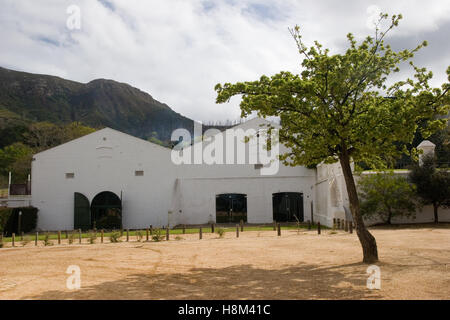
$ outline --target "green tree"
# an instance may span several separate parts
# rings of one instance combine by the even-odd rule
[[[351,167],[351,161],[367,163],[375,167],[383,167],[383,160],[400,154],[403,149],[399,150],[395,143],[411,143],[419,121],[429,120],[423,131],[430,133],[444,125],[444,121],[432,119],[437,113],[445,114],[449,107],[440,103],[448,91],[449,83],[444,84],[442,89],[429,87],[428,82],[433,74],[411,64],[415,71],[415,78],[397,82],[390,86],[386,85],[389,74],[399,71],[400,64],[411,59],[416,51],[425,46],[426,41],[413,49],[396,52],[383,42],[386,34],[398,25],[401,15],[393,15],[390,20],[386,14],[382,14],[376,26],[375,35],[366,38],[358,44],[353,35],[348,33],[349,48],[343,54],[332,54],[318,42],[308,49],[304,43],[298,26],[290,30],[296,42],[300,54],[304,56],[301,75],[295,75],[289,72],[281,72],[271,77],[262,76],[258,81],[220,84],[216,84],[217,103],[224,103],[236,95],[242,95],[241,108],[241,116],[245,117],[255,112],[261,117],[276,116],[281,119],[281,127],[279,131],[280,142],[290,149],[289,153],[283,154],[279,157],[286,165],[314,165],[323,162],[327,163],[340,162],[345,179],[351,210],[362,249],[364,262],[371,263],[378,260],[376,240],[364,225],[360,212],[359,200]],[[380,27],[386,20],[389,24],[384,28]]]
[[[438,212],[439,207],[450,207],[450,172],[446,169],[437,170],[434,155],[427,155],[423,157],[421,164],[415,163],[412,167],[409,174],[409,180],[416,185],[417,190],[417,194],[420,198],[423,204],[428,205],[433,205],[434,213],[434,223],[439,223]]]
[[[28,174],[30,174],[30,165],[33,151],[30,147],[18,142],[4,148],[5,149],[0,149],[0,175],[6,177],[10,171],[15,179],[13,180],[22,182],[26,181]]]
[[[396,175],[391,171],[379,173],[363,175],[358,182],[358,188],[361,205],[361,213],[363,217],[371,218],[375,218],[379,217],[383,219],[385,223],[390,224],[393,217],[402,216],[410,217],[415,216],[416,208],[416,204],[415,200],[416,196],[414,185],[410,184],[405,177]]]

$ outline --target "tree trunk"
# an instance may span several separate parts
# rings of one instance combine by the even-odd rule
[[[433,205],[434,213],[434,222],[437,223],[439,222],[438,215],[438,205],[434,203]]]
[[[360,206],[358,196],[354,179],[350,164],[350,157],[347,152],[346,149],[339,158],[346,184],[348,197],[349,197],[350,208],[353,218],[355,225],[356,231],[362,247],[363,253],[363,263],[373,263],[378,261],[378,254],[376,240],[372,235],[366,228],[363,221],[362,217],[360,213]]]

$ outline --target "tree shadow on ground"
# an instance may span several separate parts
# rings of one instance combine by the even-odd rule
[[[173,299],[177,300],[184,299],[373,299],[380,298],[379,293],[366,289],[366,265],[354,264],[339,267],[323,268],[316,265],[300,264],[274,270],[269,270],[249,265],[240,265],[221,268],[194,268],[185,273],[168,274],[164,273],[152,273],[149,268],[148,273],[131,274],[122,279],[113,281],[107,281],[97,285],[87,286],[75,291],[60,291],[56,290],[43,292],[42,294],[25,297],[29,299]]]
[[[411,230],[418,229],[416,230],[433,228],[436,229],[450,229],[450,223],[446,222],[434,223],[435,222],[430,222],[428,223],[404,224],[388,224],[382,223],[374,225],[367,227],[371,230],[400,230],[404,229],[407,230]]]

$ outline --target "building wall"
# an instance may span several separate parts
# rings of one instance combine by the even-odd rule
[[[38,230],[74,229],[74,192],[83,193],[91,203],[98,193],[109,190],[122,198],[123,228],[141,228],[151,225],[155,226],[183,224],[197,224],[215,221],[215,195],[223,193],[247,193],[248,222],[261,223],[272,222],[272,192],[304,192],[304,215],[306,220],[310,213],[310,203],[314,197],[313,190],[315,178],[315,171],[302,167],[290,167],[282,166],[276,175],[264,176],[254,164],[227,165],[223,164],[188,164],[174,165],[171,160],[171,150],[108,128],[107,128],[35,155],[32,164],[32,205],[39,208]],[[144,176],[135,176],[135,170],[144,170]],[[248,126],[256,126],[260,124],[255,122],[242,124]],[[66,173],[74,173],[74,178],[66,178]]]

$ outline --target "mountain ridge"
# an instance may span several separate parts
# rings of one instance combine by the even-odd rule
[[[18,71],[0,67],[0,108],[18,114],[23,120],[36,121],[46,121],[58,124],[65,124],[76,121],[95,128],[108,127],[146,139],[152,136],[164,141],[169,141],[172,131],[178,128],[184,128],[192,132],[194,121],[176,112],[166,104],[160,102],[147,93],[126,83],[104,78],[94,79],[86,83],[69,80],[56,76]]]

